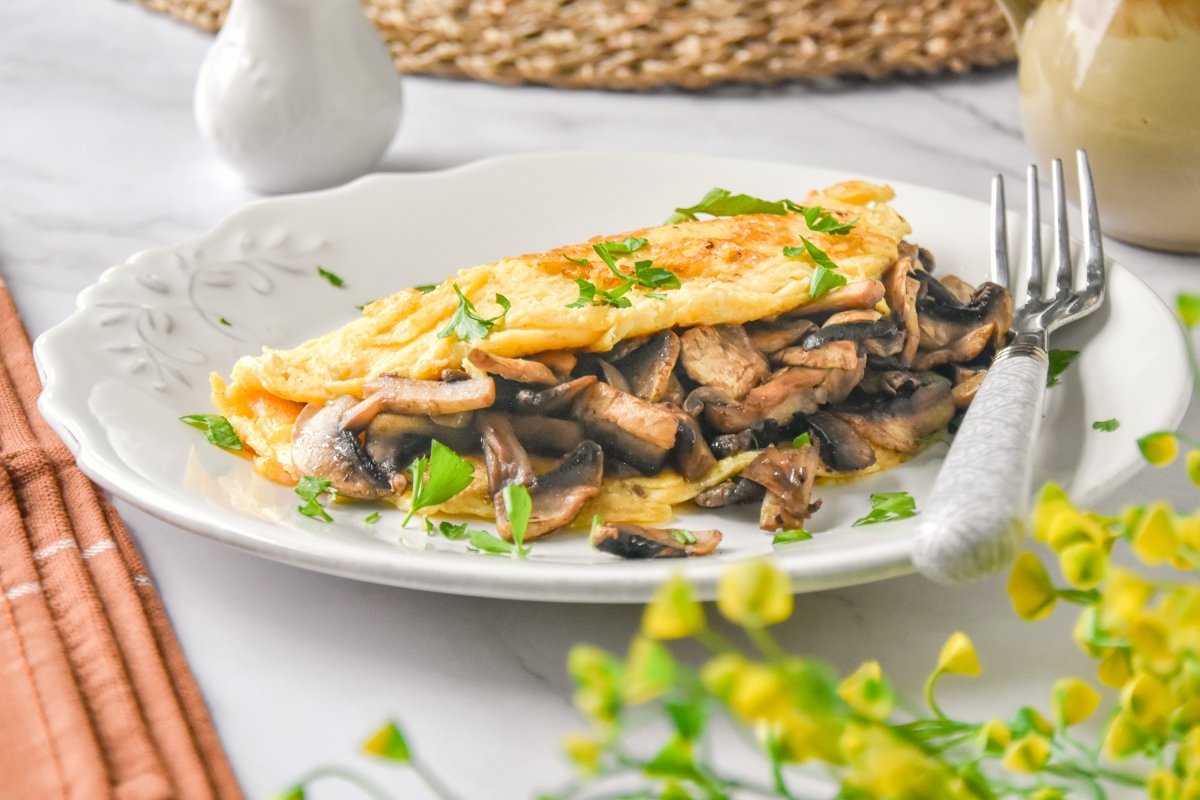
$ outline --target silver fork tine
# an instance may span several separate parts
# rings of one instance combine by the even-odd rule
[[[1007,234],[1004,183],[1002,175],[995,175],[992,184],[992,207],[993,213],[991,267],[991,281],[1005,288],[1009,288],[1009,271],[1007,251]]]
[[[1087,292],[1104,292],[1105,268],[1099,219],[1092,176],[1086,152],[1081,148],[1077,153],[1077,157],[1084,230],[1084,259],[1086,267]]]
[[[1025,302],[1027,304],[1041,300],[1044,289],[1044,279],[1041,254],[1041,224],[1037,167],[1032,164],[1028,166],[1027,175],[1026,251],[1029,271]]]
[[[1054,266],[1056,277],[1056,298],[1065,298],[1073,289],[1072,265],[1070,255],[1069,231],[1067,213],[1067,207],[1064,190],[1063,167],[1061,159],[1054,159],[1052,165],[1052,188],[1054,211]]]

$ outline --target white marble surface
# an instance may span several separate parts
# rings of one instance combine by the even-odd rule
[[[249,797],[267,797],[309,766],[326,761],[354,761],[357,741],[387,714],[403,720],[419,751],[464,798],[519,798],[556,786],[568,773],[556,749],[560,735],[581,723],[570,706],[564,658],[571,642],[586,640],[620,648],[637,625],[639,610],[627,607],[543,605],[458,598],[364,585],[268,563],[185,533],[123,505],[121,510],[143,550]],[[192,124],[191,89],[209,38],[116,0],[5,0],[0,12],[0,266],[34,335],[67,316],[77,292],[136,250],[193,236],[251,197],[201,143]],[[499,153],[575,148],[713,153],[800,162],[918,182],[982,198],[995,171],[1017,176],[1030,157],[1017,125],[1014,74],[1006,70],[968,78],[760,90],[735,87],[711,93],[630,95],[509,88],[420,79],[408,80],[406,118],[384,168],[428,171]],[[1053,676],[1088,666],[1065,641],[1067,616],[1030,628],[1016,621],[997,582],[953,590],[908,578],[803,597],[795,619],[780,632],[788,643],[843,667],[877,656],[907,692],[915,693],[943,638],[957,628],[973,632],[989,671],[978,681],[949,687],[948,703],[973,715],[992,714],[1025,702],[1043,705]],[[1167,298],[1182,288],[1200,289],[1200,259],[1146,252],[1110,242],[1109,250]],[[1179,471],[1139,475],[1110,504],[1153,493],[1192,505],[1195,497]],[[406,798],[424,796],[409,775],[368,766]],[[330,787],[315,798],[353,797]]]

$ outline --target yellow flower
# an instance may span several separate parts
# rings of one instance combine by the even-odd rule
[[[1181,516],[1176,518],[1176,534],[1181,545],[1195,553],[1200,553],[1200,513],[1187,516]]]
[[[972,642],[966,634],[961,632],[955,632],[947,640],[943,646],[939,656],[936,670],[941,673],[974,676],[981,674],[982,670],[978,657]]]
[[[1176,800],[1180,790],[1180,783],[1178,777],[1168,770],[1163,768],[1158,768],[1149,777],[1146,788],[1146,795],[1149,800]]]
[[[624,675],[621,685],[623,696],[626,702],[632,705],[639,705],[650,701],[662,695],[672,687],[675,675],[675,661],[666,647],[657,641],[643,636],[636,636],[631,643],[624,670]]]
[[[1200,800],[1200,776],[1189,776],[1184,779],[1178,795],[1178,800]]]
[[[1173,661],[1170,645],[1171,641],[1171,631],[1166,621],[1157,613],[1145,612],[1134,618],[1128,625],[1127,636],[1137,656],[1157,663],[1168,668]]]
[[[1035,790],[1030,796],[1030,800],[1065,800],[1066,796],[1065,791],[1059,787],[1044,786]]]
[[[1127,758],[1141,750],[1145,742],[1143,734],[1137,727],[1126,712],[1122,710],[1115,715],[1111,721],[1103,742],[1102,751],[1108,758],[1119,759]]]
[[[993,719],[981,725],[978,738],[978,743],[981,751],[988,754],[997,754],[1003,752],[1012,740],[1012,734],[1008,727],[1001,720]]]
[[[1066,493],[1057,483],[1049,482],[1043,487],[1036,502],[1033,513],[1032,535],[1036,540],[1044,542],[1048,540],[1048,535],[1051,526],[1060,513],[1074,511],[1074,507]]]
[[[577,685],[575,703],[582,713],[597,724],[607,725],[614,721],[621,705],[621,691],[620,686],[621,664],[603,649],[588,645],[576,645],[570,652],[568,658],[568,671]]]
[[[1114,649],[1105,655],[1098,666],[1097,675],[1099,681],[1104,685],[1113,689],[1121,689],[1132,676],[1132,668],[1128,651],[1121,649]]]
[[[594,738],[586,734],[575,732],[567,735],[563,742],[563,749],[568,758],[573,762],[580,773],[586,775],[594,775],[598,770],[602,747]]]
[[[1057,594],[1046,570],[1036,555],[1028,550],[1018,556],[1008,579],[1007,588],[1015,611],[1023,619],[1030,621],[1041,619],[1052,613],[1057,599]]]
[[[1187,454],[1185,462],[1186,470],[1190,480],[1196,485],[1200,487],[1200,448],[1190,450]]]
[[[1105,623],[1111,625],[1128,622],[1141,612],[1154,594],[1154,587],[1134,572],[1115,567],[1109,574],[1102,593],[1102,610]]]
[[[1133,532],[1131,543],[1133,552],[1141,561],[1151,566],[1161,564],[1170,559],[1176,552],[1176,537],[1170,508],[1164,503],[1155,503],[1142,517]]]
[[[1041,770],[1050,757],[1050,742],[1042,736],[1035,734],[1028,734],[1013,742],[1007,747],[1002,763],[1004,767],[1010,771],[1026,773],[1035,773]]]
[[[1092,715],[1099,705],[1101,698],[1098,692],[1091,686],[1085,682],[1076,678],[1064,678],[1056,682],[1052,691],[1052,706],[1057,724],[1065,728],[1078,724]]]
[[[881,721],[886,720],[893,710],[895,697],[892,688],[883,675],[880,664],[876,661],[869,661],[861,665],[857,670],[842,681],[837,690],[838,695],[855,711],[867,717]]]
[[[1193,696],[1177,706],[1170,715],[1168,727],[1172,732],[1185,732],[1200,727],[1200,697]]]
[[[1166,685],[1156,677],[1148,673],[1140,673],[1125,685],[1121,694],[1122,713],[1141,728],[1157,732],[1165,732],[1167,717],[1175,708],[1174,698]]]
[[[1060,565],[1065,578],[1073,587],[1084,590],[1096,587],[1103,579],[1107,570],[1109,558],[1105,546],[1088,541],[1083,541],[1068,546],[1060,551]]]
[[[702,605],[697,601],[692,585],[680,575],[675,575],[660,586],[656,591],[650,603],[646,606],[642,622],[642,633],[653,639],[665,640],[682,638],[694,635],[706,627],[705,615]]]
[[[1137,444],[1145,460],[1153,466],[1162,467],[1168,465],[1177,457],[1179,448],[1177,438],[1173,432],[1161,431],[1143,436],[1137,440]]]
[[[1081,543],[1090,543],[1097,546],[1105,545],[1109,537],[1102,525],[1090,514],[1073,510],[1064,510],[1057,514],[1050,523],[1045,542],[1053,549],[1060,552],[1069,546]]]
[[[763,664],[751,662],[743,667],[735,677],[728,701],[730,707],[736,715],[747,721],[760,719],[775,720],[780,719],[792,706],[791,697],[787,686],[777,670]]]
[[[701,681],[708,690],[718,697],[728,701],[738,675],[749,663],[742,655],[734,653],[722,653],[709,660],[701,669]]]
[[[785,620],[792,614],[793,604],[792,591],[789,578],[773,564],[763,559],[734,566],[722,575],[718,584],[717,605],[722,615],[732,622],[748,627],[765,627]]]

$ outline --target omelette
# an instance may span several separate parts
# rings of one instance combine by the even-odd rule
[[[702,210],[686,209],[670,222],[463,269],[437,286],[406,289],[365,306],[361,318],[291,349],[269,349],[236,361],[228,378],[212,375],[212,402],[234,427],[260,475],[289,485],[310,474],[324,480],[338,496],[410,504],[411,463],[446,448],[475,467],[469,486],[425,513],[496,518],[501,535],[511,536],[501,495],[504,485],[521,482],[530,492],[534,506],[526,539],[591,522],[596,546],[628,557],[702,555],[717,546],[719,531],[683,536],[658,528],[681,502],[716,508],[758,502],[760,525],[767,530],[799,528],[820,505],[812,496],[814,481],[853,478],[898,464],[940,433],[970,398],[1011,321],[1011,301],[1003,287],[933,277],[933,256],[905,240],[911,227],[892,207],[891,188],[853,180],[812,192],[801,202],[770,203],[714,189]]]

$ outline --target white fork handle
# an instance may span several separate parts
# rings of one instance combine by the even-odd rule
[[[929,498],[919,516],[912,562],[922,574],[940,583],[956,584],[972,581],[997,571],[1012,561],[1024,536],[1032,470],[1032,451],[1041,417],[1049,362],[1044,346],[1021,341],[998,353],[952,443]]]

